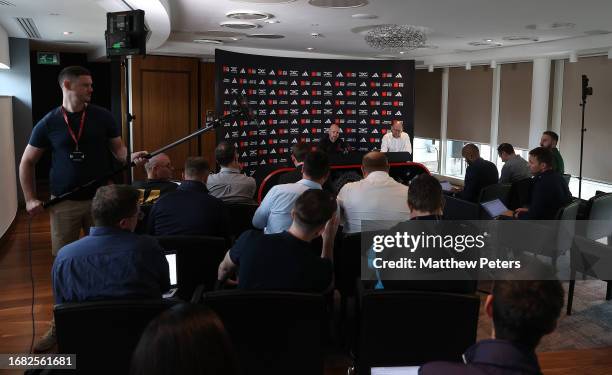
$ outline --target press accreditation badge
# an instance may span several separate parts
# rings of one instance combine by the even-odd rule
[[[82,152],[78,151],[74,151],[69,154],[70,159],[74,162],[79,162],[77,163],[83,162],[85,158],[85,154]]]

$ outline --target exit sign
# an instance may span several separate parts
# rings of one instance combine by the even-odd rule
[[[59,65],[60,63],[60,58],[59,53],[55,52],[37,52],[37,63],[41,65]]]

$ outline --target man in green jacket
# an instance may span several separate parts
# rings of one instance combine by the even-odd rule
[[[558,134],[552,131],[545,131],[542,135],[540,143],[540,146],[551,150],[553,154],[553,170],[560,174],[564,174],[564,162],[562,157],[557,147],[557,145],[559,138]]]

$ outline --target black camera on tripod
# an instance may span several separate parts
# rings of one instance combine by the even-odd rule
[[[587,76],[586,75],[582,75],[582,100],[585,101],[587,96],[593,95],[593,91],[592,87],[589,87],[589,80]]]

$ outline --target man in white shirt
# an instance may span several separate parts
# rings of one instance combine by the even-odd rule
[[[410,140],[410,136],[405,132],[403,132],[403,122],[398,120],[394,120],[390,130],[392,131],[384,135],[382,139],[381,146],[381,152],[407,152],[412,153],[412,149]]]
[[[395,181],[388,173],[389,167],[387,157],[382,152],[370,152],[363,157],[362,168],[364,179],[359,181],[345,184],[340,191],[337,198],[341,209],[341,218],[345,233],[354,233],[362,231],[362,220],[384,221],[373,227],[369,226],[363,230],[378,230],[387,229],[400,222],[410,219],[410,212],[405,203],[408,195],[408,187]]]

